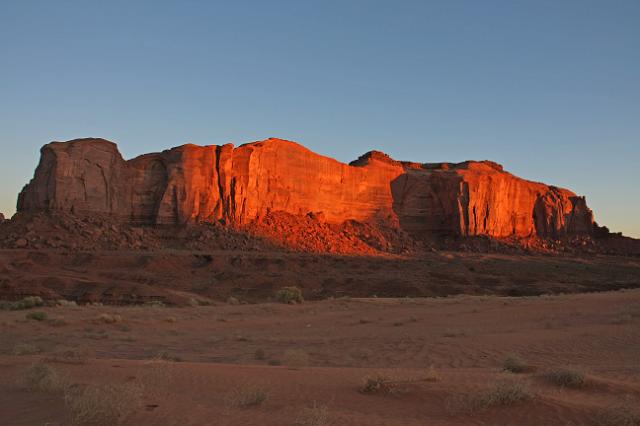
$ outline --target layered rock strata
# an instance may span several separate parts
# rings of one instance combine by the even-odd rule
[[[315,153],[294,142],[275,139],[241,145],[204,146],[186,145],[124,161],[114,143],[101,139],[80,139],[67,142],[54,142],[44,146],[34,177],[19,195],[18,212],[62,211],[85,214],[98,213],[111,215],[131,223],[167,225],[218,221],[240,225],[259,220],[271,212],[281,211],[296,215],[314,214],[330,224],[338,224],[348,220],[392,224],[415,236],[451,236],[530,237],[557,238],[576,235],[591,235],[595,229],[593,215],[584,198],[568,190],[525,180],[504,171],[501,165],[487,161],[476,162],[425,164],[395,161],[381,152],[371,151],[349,165]]]

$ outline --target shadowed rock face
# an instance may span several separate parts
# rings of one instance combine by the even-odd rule
[[[424,164],[395,161],[383,153],[372,151],[348,165],[314,153],[294,142],[273,139],[242,145],[205,146],[187,145],[125,161],[113,143],[102,139],[80,139],[62,143],[54,142],[44,146],[35,176],[19,195],[18,210],[25,212],[57,210],[79,213],[106,213],[134,223],[157,224],[179,224],[222,220],[228,223],[243,224],[264,217],[268,212],[282,211],[293,214],[320,212],[327,223],[341,223],[347,220],[396,224],[414,236],[444,236],[541,237],[558,238],[569,235],[592,234],[594,229],[593,215],[584,199],[567,190],[524,180],[503,171],[502,166],[489,161],[477,162]]]

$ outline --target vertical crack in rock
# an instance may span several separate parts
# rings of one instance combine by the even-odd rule
[[[113,143],[102,139],[80,139],[67,142],[54,142],[42,148],[40,161],[33,178],[18,196],[18,211],[34,212],[52,210],[108,214],[130,221],[154,224],[179,224],[223,219],[227,223],[249,223],[271,212],[281,211],[295,215],[321,211],[326,223],[337,224],[350,220],[373,223],[383,215],[412,235],[518,237],[556,238],[560,236],[593,234],[595,228],[593,215],[585,200],[568,190],[522,179],[504,171],[501,165],[487,161],[454,163],[421,163],[399,162],[380,152],[371,151],[349,165],[314,153],[294,142],[274,138],[237,147],[230,145],[204,147],[187,145],[125,161]]]

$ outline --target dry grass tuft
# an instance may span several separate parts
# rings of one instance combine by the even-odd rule
[[[524,373],[530,370],[530,366],[521,358],[516,354],[510,354],[504,361],[503,366],[504,370],[513,373]]]
[[[368,394],[393,395],[400,395],[408,393],[408,389],[404,387],[400,386],[400,381],[386,374],[378,372],[371,375],[368,375],[363,378],[359,390],[361,393]]]
[[[61,317],[56,317],[58,318],[52,318],[48,320],[47,319],[47,324],[53,327],[61,327],[65,326],[69,324],[65,319]]]
[[[140,386],[133,384],[104,384],[100,385],[89,385],[81,389],[66,393],[65,400],[70,410],[73,425],[115,426],[120,424],[130,416],[141,404],[142,390]]]
[[[247,408],[260,406],[269,398],[269,390],[263,386],[254,384],[246,384],[235,388],[228,393],[225,398],[225,404],[231,408]]]
[[[84,348],[63,348],[56,351],[48,357],[47,356],[47,361],[52,362],[72,364],[86,364],[89,360],[94,354],[88,349]]]
[[[122,318],[120,315],[116,314],[111,315],[113,314],[102,313],[96,317],[95,322],[109,324],[113,324],[122,322]]]
[[[302,426],[328,426],[332,424],[330,413],[328,407],[314,402],[311,406],[301,409],[295,420],[295,425]]]
[[[533,397],[526,383],[520,380],[510,380],[502,379],[491,384],[486,388],[476,393],[471,393],[457,396],[450,399],[447,404],[450,412],[454,414],[468,414],[488,409],[492,407],[513,405],[514,404],[529,400]]]
[[[46,320],[48,316],[45,312],[37,311],[35,312],[31,312],[25,315],[25,318],[29,320],[42,321]]]
[[[451,338],[463,337],[467,336],[467,332],[463,330],[451,329],[447,329],[442,333],[442,337]]]
[[[436,370],[434,366],[430,366],[426,371],[424,375],[423,379],[428,382],[438,382],[441,380],[441,376],[437,369]]]
[[[47,364],[42,362],[33,363],[25,372],[23,378],[25,387],[29,390],[47,392],[52,393],[65,391],[68,386],[68,381],[65,376],[62,375],[53,369]]]
[[[28,296],[19,301],[13,302],[0,302],[0,310],[21,310],[30,309],[34,307],[39,307],[44,305],[44,302],[42,298],[38,296]]]
[[[640,409],[638,404],[628,400],[602,409],[594,416],[594,423],[599,426],[640,426]]]
[[[292,304],[303,303],[304,301],[303,295],[301,290],[297,287],[284,287],[279,289],[276,294],[276,298],[279,302],[288,304]]]
[[[581,388],[588,384],[587,376],[584,372],[576,369],[564,367],[552,370],[544,374],[543,373],[543,378],[555,385],[560,387]]]
[[[302,367],[310,365],[310,359],[309,355],[306,351],[298,349],[293,349],[285,351],[283,355],[283,364],[288,366],[295,367]]]
[[[152,356],[152,361],[164,361],[179,362],[183,361],[181,357],[165,350],[160,350],[153,358]]]
[[[33,355],[37,354],[41,352],[40,348],[32,344],[26,343],[19,343],[14,346],[12,353],[17,356],[29,355]]]

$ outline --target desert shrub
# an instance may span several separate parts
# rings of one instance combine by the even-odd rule
[[[308,366],[310,362],[310,358],[307,352],[303,350],[297,349],[291,349],[286,351],[283,355],[283,363],[288,366],[299,367]]]
[[[595,424],[599,426],[640,426],[640,409],[637,404],[632,404],[632,402],[627,400],[602,409],[595,414],[594,419]]]
[[[170,316],[165,319],[165,320],[170,323],[176,323],[177,321],[176,317],[174,316]]]
[[[425,381],[432,382],[437,382],[441,380],[441,377],[439,372],[432,366],[430,366],[426,371],[423,378]]]
[[[279,302],[289,304],[303,303],[304,301],[303,295],[301,290],[297,287],[284,287],[279,289],[276,294],[276,298]]]
[[[234,388],[225,396],[225,402],[228,407],[235,408],[248,408],[262,405],[268,398],[270,392],[265,387],[253,384],[245,384],[245,385]]]
[[[301,409],[298,414],[295,420],[295,425],[302,426],[327,426],[332,424],[328,407],[314,402],[311,406]]]
[[[233,296],[231,296],[227,298],[227,304],[232,305],[238,305],[240,304],[240,300],[237,298]]]
[[[55,392],[64,391],[67,386],[67,382],[66,378],[52,368],[47,364],[42,362],[38,362],[28,367],[24,374],[24,383],[26,388],[31,390],[47,392]]]
[[[463,337],[467,335],[467,334],[464,330],[446,329],[442,334],[443,337],[450,338]]]
[[[83,334],[83,337],[86,338],[94,340],[100,340],[107,339],[110,337],[109,336],[105,330],[98,330],[96,331],[88,331]]]
[[[568,368],[558,368],[545,373],[543,376],[546,380],[558,386],[576,388],[584,387],[587,383],[587,378],[584,372],[576,369]]]
[[[66,393],[65,400],[71,413],[71,421],[73,425],[80,425],[113,426],[121,424],[127,418],[141,405],[142,391],[140,387],[134,384],[103,384],[101,385],[89,385],[81,389]]]
[[[54,362],[72,364],[84,364],[88,362],[92,355],[91,350],[84,348],[63,348],[56,351],[46,358],[47,361]]]
[[[123,332],[129,332],[133,329],[132,328],[129,324],[123,323],[121,323],[116,325],[116,329]]]
[[[62,307],[77,307],[77,303],[75,301],[71,301],[63,299],[61,299],[56,301],[56,305]]]
[[[122,321],[122,317],[120,315],[116,314],[110,315],[112,314],[102,313],[95,318],[95,322],[99,322],[107,324],[113,324],[118,323]]]
[[[530,399],[531,395],[526,384],[522,381],[502,380],[492,385],[484,394],[482,398],[483,405],[487,407],[504,405],[508,405]]]
[[[39,311],[35,312],[31,312],[26,315],[25,316],[26,319],[38,321],[43,321],[47,319],[47,314],[43,312]]]
[[[505,359],[503,365],[504,370],[513,373],[523,373],[527,371],[530,367],[516,354],[509,354]]]
[[[449,411],[455,414],[464,413],[468,414],[497,406],[506,406],[522,402],[530,399],[533,397],[529,390],[528,386],[523,381],[515,380],[506,380],[502,379],[490,384],[486,388],[474,393],[470,393],[456,396],[448,400],[447,404]]]
[[[42,298],[38,296],[28,296],[19,301],[15,302],[10,305],[10,309],[15,310],[19,310],[30,309],[36,307],[44,306],[44,302]]]
[[[368,394],[382,394],[386,395],[397,394],[399,389],[391,378],[381,373],[377,373],[365,376],[362,380],[359,390],[361,393]]]
[[[144,306],[148,307],[157,308],[162,308],[166,307],[166,305],[163,301],[159,300],[153,300],[145,303]]]
[[[206,298],[190,298],[187,302],[188,305],[192,307],[203,306],[213,306],[214,304],[215,303],[211,300]]]
[[[282,365],[282,361],[281,361],[277,359],[271,359],[268,361],[268,365],[273,366],[278,366]]]
[[[47,324],[53,327],[62,327],[66,325],[68,325],[68,323],[64,318],[60,317],[56,318],[52,318],[48,320],[47,319]]]
[[[181,357],[170,352],[165,350],[160,350],[153,358],[152,356],[152,360],[161,361],[181,362],[182,358]]]
[[[28,355],[32,355],[37,354],[41,352],[39,348],[32,344],[25,343],[21,343],[14,346],[12,353],[17,356]]]
[[[256,350],[254,354],[254,358],[257,360],[265,360],[266,358],[266,354],[264,350],[260,348]]]

